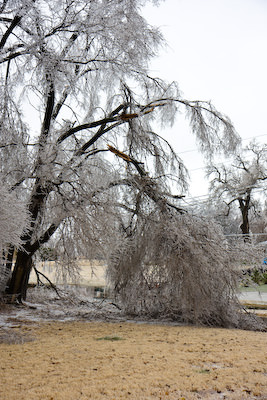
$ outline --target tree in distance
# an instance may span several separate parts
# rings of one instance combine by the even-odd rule
[[[229,215],[230,209],[236,204],[238,204],[241,220],[240,228],[245,241],[250,240],[250,216],[253,209],[256,213],[257,195],[266,189],[267,175],[267,150],[266,145],[261,145],[253,142],[248,146],[237,153],[229,166],[225,165],[211,164],[208,169],[208,175],[212,177],[210,188],[212,200],[216,199],[223,202],[226,214]]]

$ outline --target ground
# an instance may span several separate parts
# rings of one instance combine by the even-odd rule
[[[43,400],[130,399],[146,400],[153,399],[187,400],[204,399],[216,400],[225,399],[254,399],[267,400],[267,362],[266,357],[267,333],[225,329],[184,326],[168,321],[155,322],[129,321],[116,306],[105,301],[102,304],[99,300],[93,304],[75,304],[67,311],[62,302],[55,303],[29,304],[25,307],[13,308],[3,306],[0,321],[0,400]]]

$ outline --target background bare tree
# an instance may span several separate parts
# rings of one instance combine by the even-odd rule
[[[252,142],[249,146],[235,156],[230,166],[224,165],[217,165],[213,164],[208,167],[208,175],[212,177],[210,188],[212,201],[220,199],[224,204],[226,213],[228,214],[232,206],[237,203],[240,211],[241,219],[240,229],[246,241],[250,233],[250,214],[252,210],[256,211],[257,197],[260,198],[260,194],[263,194],[266,188],[267,176],[267,150],[266,145],[260,145]]]
[[[0,42],[1,105],[1,141],[0,146],[1,168],[7,187],[26,202],[31,222],[29,230],[21,236],[23,248],[18,250],[8,293],[20,300],[25,297],[34,254],[54,236],[58,242],[58,249],[62,249],[62,257],[73,260],[80,256],[90,257],[92,251],[102,253],[110,249],[117,240],[113,234],[122,228],[125,217],[123,213],[131,216],[129,223],[133,225],[138,215],[140,196],[156,203],[158,208],[173,207],[179,212],[179,206],[170,203],[170,187],[180,195],[185,185],[185,172],[182,163],[166,141],[153,131],[152,125],[172,123],[177,111],[183,109],[188,115],[194,133],[203,151],[209,156],[218,148],[226,152],[232,151],[238,143],[238,138],[229,119],[220,113],[208,102],[189,101],[182,98],[176,83],[169,84],[149,76],[147,63],[164,41],[159,30],[148,25],[141,15],[140,8],[146,2],[137,0],[92,1],[84,0],[40,0],[32,1],[21,0],[14,2],[4,2],[0,10],[0,28],[2,35]]]

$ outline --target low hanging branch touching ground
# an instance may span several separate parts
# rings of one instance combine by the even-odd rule
[[[163,213],[157,209],[138,221],[135,231],[131,236],[124,237],[111,254],[108,264],[108,276],[114,287],[115,299],[126,313],[133,316],[146,316],[150,318],[166,318],[181,322],[230,328],[265,330],[267,326],[258,318],[252,314],[245,312],[237,297],[237,276],[230,263],[228,251],[223,239],[223,235],[218,234],[218,226],[211,220],[191,216],[187,214],[169,213]]]
[[[111,256],[108,265],[108,276],[114,287],[115,295],[125,313],[138,316],[142,315],[154,318],[165,317],[184,322],[215,326],[234,327],[245,329],[265,329],[264,325],[257,317],[245,312],[236,295],[237,286],[236,275],[232,268],[226,244],[222,235],[218,232],[219,227],[211,220],[191,216],[181,209],[167,202],[157,191],[152,181],[142,185],[143,192],[160,207],[153,210],[145,217],[136,214],[138,219],[135,232],[122,240]],[[131,157],[108,144],[109,150],[125,161],[134,165],[141,176],[141,181],[148,177],[141,164]]]

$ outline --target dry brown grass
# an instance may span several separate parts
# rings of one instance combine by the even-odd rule
[[[25,326],[24,333],[35,337],[35,341],[21,344],[0,344],[0,400],[39,400],[132,399],[186,399],[267,399],[267,390],[266,333],[234,330],[128,323],[85,323],[81,322],[61,323],[41,323],[38,327],[31,325]]]

